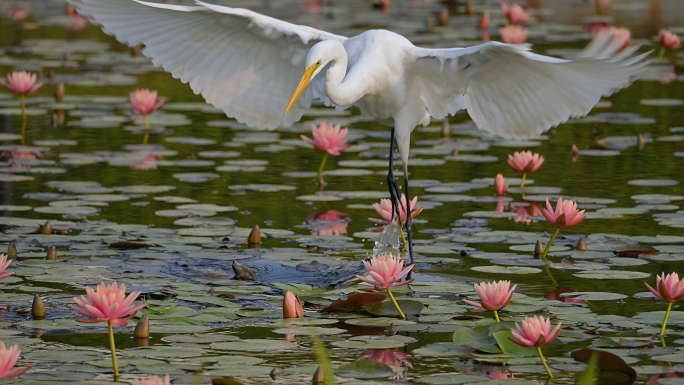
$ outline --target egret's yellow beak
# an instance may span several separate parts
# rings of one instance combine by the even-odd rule
[[[311,81],[314,72],[320,65],[320,63],[315,63],[306,69],[299,83],[290,100],[285,112],[284,116],[286,116],[292,107],[299,97],[304,91]]]

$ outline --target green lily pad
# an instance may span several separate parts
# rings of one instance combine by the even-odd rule
[[[337,376],[345,378],[367,379],[388,378],[395,375],[395,374],[391,367],[383,363],[368,359],[363,359],[340,365],[335,372]]]

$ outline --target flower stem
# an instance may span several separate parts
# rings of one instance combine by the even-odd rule
[[[312,340],[315,350],[316,357],[318,361],[320,366],[325,374],[325,383],[327,384],[336,385],[335,376],[331,366],[324,346],[318,335],[313,335]]]
[[[552,237],[546,246],[542,255],[541,259],[545,260],[549,250],[553,242],[557,236],[560,230],[560,226],[559,228],[558,226]]]
[[[20,100],[22,115],[22,122],[21,141],[21,145],[25,145],[25,133],[27,122],[27,118],[25,110],[25,98],[24,94],[20,94]]]
[[[328,154],[327,152],[325,153],[323,158],[317,174],[316,180],[320,180],[327,158]]]
[[[549,368],[543,355],[540,346],[537,346],[537,351],[541,361],[549,377],[549,378],[553,378],[553,375]]]
[[[407,248],[407,243],[403,230],[403,228],[400,222],[398,221],[397,225],[400,232],[404,247]]]
[[[664,57],[665,49],[664,47],[661,47],[659,54],[659,59],[662,59]]]
[[[147,145],[149,136],[149,133],[147,132],[145,132],[143,140],[143,145]]]
[[[118,382],[119,376],[118,366],[117,361],[115,344],[114,340],[113,327],[111,322],[108,322],[108,326],[109,338],[110,345],[112,357],[112,362],[114,373],[114,378],[115,382]]]
[[[524,186],[526,178],[527,172],[523,172],[523,175],[521,183],[521,189],[525,187]]]
[[[669,302],[665,317],[660,331],[660,336],[664,338],[664,334],[667,323],[671,310],[673,303],[674,302]]]
[[[497,323],[501,322],[500,321],[498,314],[498,311],[496,310],[494,310],[494,316],[496,320]]]
[[[144,128],[147,129],[149,129],[149,123],[146,115],[143,115]]]
[[[406,318],[404,314],[400,308],[393,295],[391,292],[389,287],[388,286],[387,291],[388,295],[390,298],[395,307],[399,313],[402,319],[406,319]]]

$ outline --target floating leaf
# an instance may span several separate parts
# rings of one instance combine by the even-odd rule
[[[363,306],[364,310],[376,316],[400,316],[392,301],[384,301],[371,305]],[[422,302],[411,300],[398,299],[397,303],[405,315],[412,315],[419,314],[423,310],[424,306]]]
[[[391,367],[383,363],[368,359],[362,359],[353,362],[340,365],[336,371],[336,375],[340,377],[346,378],[367,379],[388,378],[395,375],[395,374]]]
[[[571,352],[572,358],[578,361],[587,363],[593,354],[598,356],[597,366],[599,370],[611,370],[621,372],[631,376],[636,376],[637,372],[631,367],[620,357],[612,353],[601,350],[587,348],[577,349]]]

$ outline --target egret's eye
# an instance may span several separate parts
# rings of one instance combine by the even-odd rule
[[[316,63],[317,65],[321,65],[321,60],[319,59]]]

